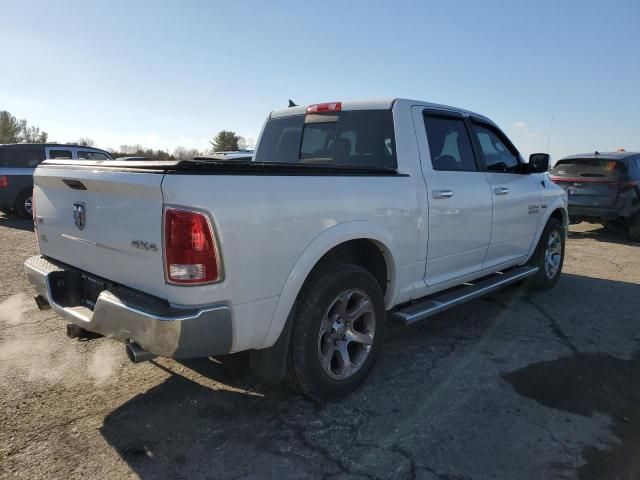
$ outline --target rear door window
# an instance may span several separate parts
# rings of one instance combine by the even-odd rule
[[[8,147],[0,148],[0,167],[19,168],[35,168],[42,160],[42,149],[38,147],[6,146]]]
[[[61,149],[50,149],[48,152],[48,158],[51,159],[71,159],[73,158],[71,150]]]
[[[470,138],[463,118],[427,114],[424,119],[432,165],[434,170],[445,171],[475,171],[477,168]]]
[[[347,166],[367,168],[397,169],[393,118],[391,110],[361,110],[311,114],[271,119],[267,123],[256,151],[255,162],[277,162]]]
[[[109,157],[105,154],[101,152],[82,150],[78,150],[77,155],[78,159],[89,160],[109,160]]]

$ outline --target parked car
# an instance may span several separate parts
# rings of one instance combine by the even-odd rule
[[[640,153],[626,152],[601,153],[596,151],[595,153],[569,156],[558,161],[551,171],[551,180],[567,191],[569,202],[569,215],[571,223],[578,223],[582,221],[604,224],[617,224],[627,229],[632,240],[640,242]]]
[[[30,218],[32,214],[32,203],[33,173],[36,166],[46,159],[108,160],[112,159],[108,152],[96,148],[65,144],[0,144],[0,210],[4,212],[16,211],[19,216],[26,218]]]
[[[97,162],[47,161],[35,173],[35,221],[41,254],[26,260],[25,269],[40,308],[52,308],[66,320],[71,338],[91,330],[125,342],[127,354],[135,362],[159,356],[185,358],[249,351],[253,371],[273,382],[285,379],[302,393],[317,399],[337,398],[355,389],[368,376],[383,346],[387,313],[406,326],[514,282],[527,281],[532,288],[553,288],[562,270],[567,219],[567,193],[548,180],[548,154],[533,154],[526,164],[513,144],[489,118],[465,110],[411,100],[398,99],[361,102],[337,102],[290,108],[269,114],[252,161],[193,161]]]

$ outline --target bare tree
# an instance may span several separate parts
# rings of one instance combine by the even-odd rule
[[[45,131],[40,131],[39,127],[31,126],[27,126],[26,120],[21,120],[22,128],[21,141],[25,143],[44,143],[48,140],[48,135]]]
[[[89,147],[94,147],[95,143],[93,139],[86,137],[80,137],[76,143],[77,145]]]
[[[178,160],[186,160],[194,158],[202,155],[198,149],[193,148],[189,149],[181,146],[177,146],[173,152],[173,156]]]

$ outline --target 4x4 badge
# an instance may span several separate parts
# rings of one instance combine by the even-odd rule
[[[77,228],[81,230],[85,227],[86,221],[86,209],[85,204],[80,202],[76,202],[73,206],[73,214],[74,222]]]

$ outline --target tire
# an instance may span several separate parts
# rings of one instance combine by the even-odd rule
[[[565,251],[565,235],[564,228],[560,221],[554,218],[550,218],[546,225],[533,255],[528,264],[538,267],[538,272],[527,280],[527,287],[536,290],[547,290],[554,287],[559,277],[563,266]]]
[[[22,218],[31,218],[32,216],[31,206],[32,206],[32,190],[25,190],[17,197],[15,210],[18,216]]]
[[[341,263],[331,263],[324,266],[304,289],[297,303],[288,354],[286,382],[297,391],[316,401],[334,400],[348,395],[361,385],[374,366],[383,346],[385,330],[385,310],[383,293],[376,279],[367,271],[356,265]]]
[[[636,242],[640,242],[640,214],[637,214],[629,226],[629,237],[631,241]]]

